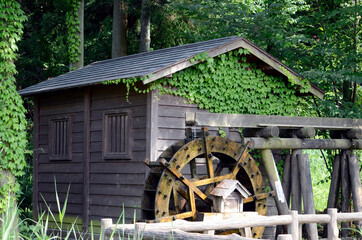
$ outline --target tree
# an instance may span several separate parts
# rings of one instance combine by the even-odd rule
[[[121,0],[114,0],[113,7],[113,13],[112,34],[112,58],[123,56],[127,55],[127,15],[125,9],[125,3]]]
[[[25,111],[21,98],[18,94],[16,88],[14,74],[16,74],[16,70],[14,62],[16,58],[17,45],[16,44],[21,38],[23,31],[23,22],[27,19],[22,11],[18,2],[14,0],[0,0],[0,77],[1,81],[0,88],[0,212],[4,210],[5,204],[9,197],[9,193],[14,193],[18,190],[19,186],[12,177],[21,175],[25,164],[24,152],[26,144],[26,131]]]
[[[140,42],[140,52],[146,52],[150,51],[151,36],[150,33],[151,21],[149,8],[150,2],[150,0],[142,0],[142,4],[141,23]]]
[[[68,38],[69,63],[70,70],[76,69],[80,68],[84,66],[84,0],[70,0],[70,8],[67,14]]]

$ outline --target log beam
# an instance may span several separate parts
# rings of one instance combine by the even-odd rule
[[[186,113],[186,124],[191,125],[199,126],[222,127],[249,128],[257,128],[269,126],[277,126],[281,128],[293,128],[297,129],[305,127],[311,127],[317,129],[339,130],[357,128],[362,129],[362,119],[334,118],[301,117],[279,116],[258,115],[238,114],[201,113]]]
[[[267,139],[263,138],[246,138],[243,140],[251,142],[251,148],[256,149],[362,149],[362,140],[358,140],[356,139],[352,140],[344,139],[310,139],[288,138],[271,138]]]

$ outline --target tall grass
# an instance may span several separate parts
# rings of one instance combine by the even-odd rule
[[[10,199],[7,203],[6,207],[5,212],[0,215],[0,239],[2,240],[19,239],[18,224],[18,213],[17,215],[18,210],[17,206],[14,201],[12,197],[10,197]]]
[[[7,204],[6,211],[0,215],[0,240],[44,240],[50,240],[57,239],[66,240],[70,239],[81,240],[89,239],[94,240],[96,234],[93,230],[93,223],[91,222],[89,232],[83,232],[79,230],[76,223],[77,219],[72,223],[70,228],[63,232],[64,221],[66,212],[70,188],[69,186],[63,206],[60,201],[57,190],[56,183],[55,184],[55,194],[59,218],[55,216],[43,197],[47,210],[38,216],[39,221],[34,221],[30,219],[26,219],[19,222],[18,214],[19,210],[15,200],[12,196]],[[126,237],[123,229],[123,233],[116,232],[117,227],[122,220],[123,227],[125,223],[124,205],[122,209],[123,210],[115,225],[116,226],[110,235],[110,239],[117,235],[119,240],[130,239],[130,235]],[[26,225],[28,221],[32,223],[27,229],[27,231],[21,232],[24,227],[20,228],[20,226]],[[99,240],[102,240],[102,234],[104,230],[101,228],[99,235]],[[50,228],[48,224],[51,222],[55,224],[55,228]],[[134,234],[132,239],[136,240],[138,235]],[[134,215],[134,222],[136,222],[136,212]],[[142,239],[142,237],[138,239]]]
[[[313,192],[315,205],[315,209],[318,211],[323,211],[327,206],[329,192],[330,182],[330,173],[327,168],[324,160],[320,150],[305,150],[304,152],[309,155],[310,161],[310,165],[312,181]],[[324,155],[328,155],[325,152]]]

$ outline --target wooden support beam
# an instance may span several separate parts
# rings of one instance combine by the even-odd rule
[[[341,158],[339,154],[337,154],[334,159],[333,169],[331,178],[330,189],[328,199],[327,208],[336,208],[337,206],[337,202],[340,185],[340,165]]]
[[[304,127],[300,129],[299,129],[294,132],[297,137],[300,138],[311,138],[315,137],[315,128],[313,127]]]
[[[362,128],[353,128],[355,129],[343,130],[336,130],[330,131],[330,137],[333,138],[339,138],[356,139],[362,139]]]
[[[290,197],[291,179],[291,155],[289,154],[285,157],[283,169],[283,174],[282,185],[284,193],[287,202],[288,208],[290,205]]]
[[[280,132],[279,137],[284,138],[289,138],[296,137],[304,139],[305,138],[313,138],[315,135],[315,128],[311,127],[306,127],[297,129],[292,129],[284,128],[280,129]]]
[[[279,135],[279,128],[275,126],[269,126],[271,127],[257,128],[244,128],[242,132],[244,137],[261,137],[265,138],[278,137]]]
[[[346,129],[346,130],[355,128],[362,129],[362,119],[333,118],[302,117],[278,116],[258,115],[236,114],[203,113],[186,113],[186,123],[190,125],[202,126],[219,127],[251,128],[258,128],[270,126],[277,126],[280,128],[291,128],[297,129],[307,127],[311,127],[316,129],[341,130]]]
[[[362,188],[360,175],[359,170],[359,163],[357,155],[348,156],[348,158],[349,171],[351,186],[354,211],[355,212],[361,212],[362,215]],[[359,221],[356,225],[358,226],[361,231],[362,229],[362,221]],[[359,237],[361,237],[361,234],[359,234]]]
[[[292,178],[291,179],[291,209],[294,210],[298,211],[299,214],[301,214],[301,190],[299,174],[299,169],[297,160],[297,156],[298,154],[302,154],[302,150],[293,150],[292,154],[291,167]]]
[[[341,194],[341,212],[349,212],[350,206],[350,180],[349,176],[348,159],[348,155],[351,155],[350,154],[349,150],[345,151],[342,151],[341,155]],[[342,222],[341,225],[341,236],[346,238],[349,234],[350,230],[347,229],[351,227],[349,226],[348,222]]]
[[[207,135],[208,129],[207,127],[203,127],[202,130],[202,135],[203,143],[204,153],[206,161],[207,171],[209,179],[214,177],[214,172],[212,159],[212,155],[210,150],[208,146],[207,145],[206,139]]]
[[[266,149],[261,151],[263,164],[265,167],[267,174],[269,180],[272,188],[272,190],[276,192],[275,197],[274,197],[278,211],[280,215],[285,215],[289,214],[289,210],[287,205],[282,187],[275,163],[273,155],[271,151],[271,150]]]
[[[340,172],[341,160],[341,156],[337,153],[334,159],[333,169],[331,178],[330,189],[328,198],[327,209],[332,208],[336,208],[337,206],[337,202],[339,194],[340,184]],[[326,238],[328,233],[327,226],[329,225],[325,224],[324,226],[323,237]]]
[[[300,181],[302,193],[304,210],[304,214],[315,214],[315,208],[313,195],[312,182],[310,169],[309,158],[307,154],[298,154],[297,157],[300,177]],[[315,223],[309,223],[305,226],[307,227],[307,231],[308,239],[315,240],[319,239],[318,238],[317,224]]]

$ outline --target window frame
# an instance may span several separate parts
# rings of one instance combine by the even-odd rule
[[[73,116],[71,115],[64,115],[66,116],[61,116],[53,117],[49,119],[49,144],[48,142],[49,147],[49,151],[48,156],[49,154],[49,160],[68,160],[68,161],[72,160],[72,149],[73,129]],[[55,131],[55,122],[58,122],[63,120],[67,122],[67,133],[66,131],[67,137],[67,147],[66,145],[67,150],[67,154],[63,155],[54,155],[56,134]]]
[[[102,142],[103,142],[102,147],[102,155],[104,160],[131,160],[132,156],[131,125],[131,110],[128,108],[124,109],[118,109],[116,110],[106,111],[103,113],[103,117]],[[109,126],[107,125],[109,115],[110,116],[124,116],[127,118],[125,122],[125,152],[123,153],[120,152],[112,153],[107,152],[108,144],[112,144],[108,142],[109,137],[108,136],[109,132],[108,131]]]

